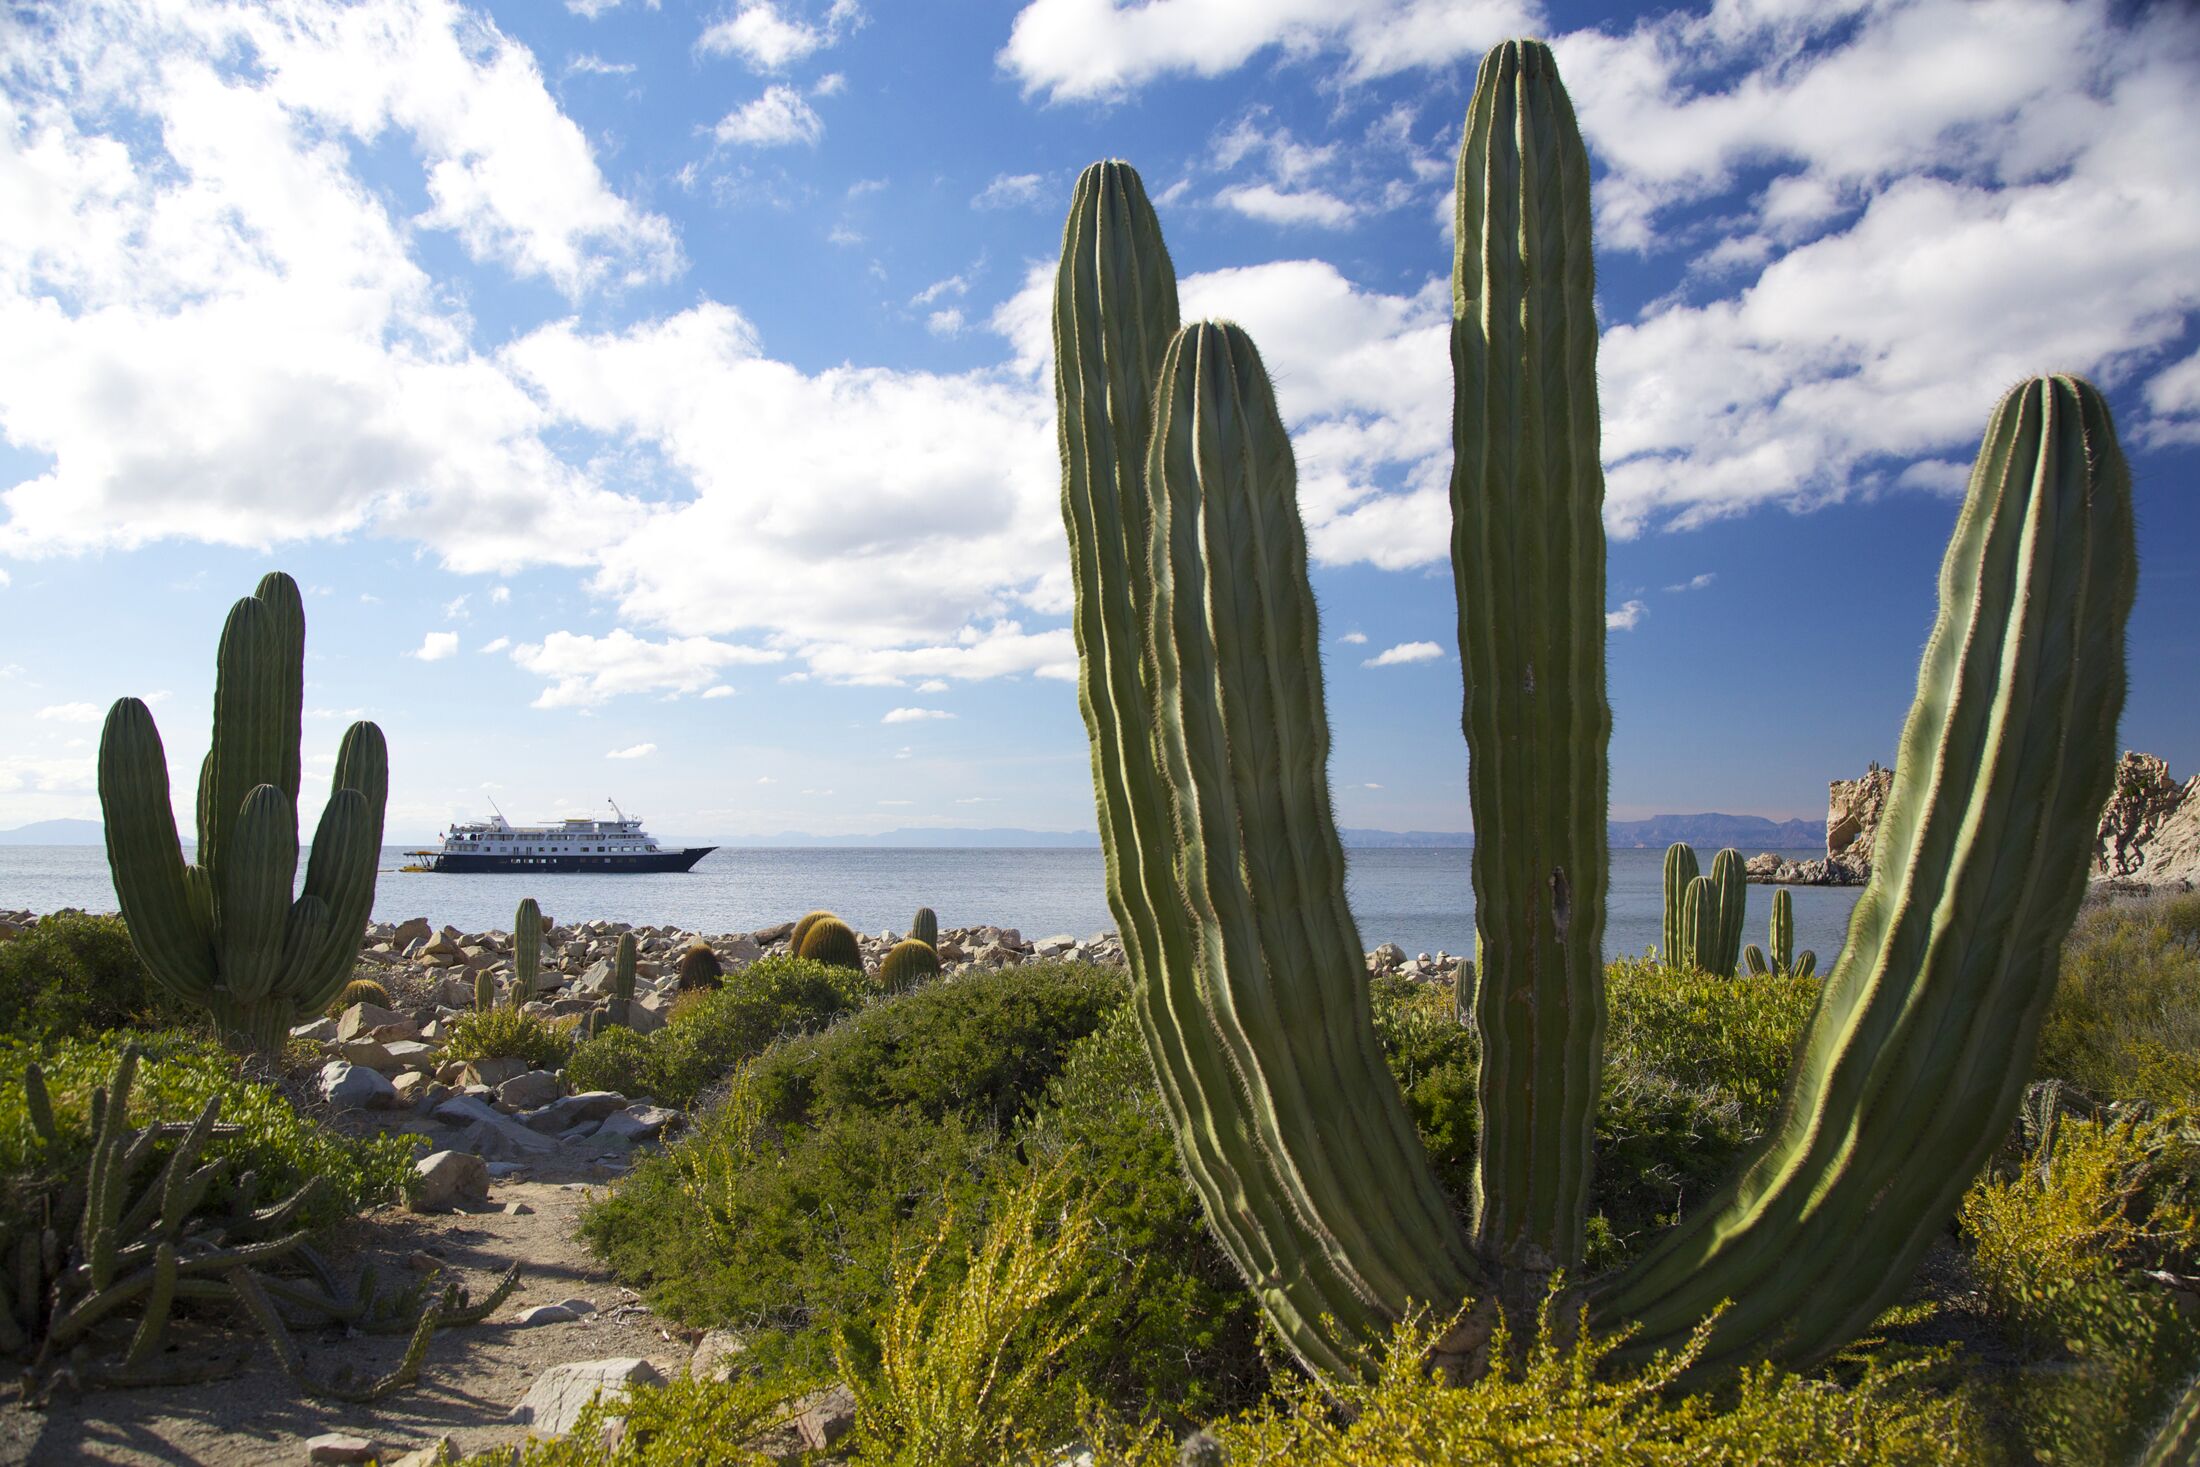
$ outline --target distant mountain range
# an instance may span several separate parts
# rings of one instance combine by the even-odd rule
[[[1020,848],[1094,848],[1099,842],[1093,831],[1044,831],[1015,828],[904,827],[889,831],[856,835],[820,835],[791,831],[765,836],[732,836],[715,838],[659,838],[668,846],[707,845],[741,848],[860,847],[935,848],[1011,847]],[[1616,848],[1659,848],[1681,840],[1707,850],[1731,845],[1744,851],[1817,849],[1824,841],[1824,824],[1806,820],[1771,821],[1762,817],[1706,813],[1610,823],[1610,844]],[[64,819],[43,821],[0,832],[0,845],[103,845],[100,822]],[[1471,832],[1390,831],[1343,827],[1339,836],[1351,848],[1465,848],[1474,844]],[[434,839],[410,841],[391,836],[390,845],[434,844]]]

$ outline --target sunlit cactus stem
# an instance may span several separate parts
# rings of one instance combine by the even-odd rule
[[[1693,957],[1684,945],[1683,922],[1688,885],[1700,875],[1697,858],[1692,848],[1685,842],[1676,842],[1669,847],[1665,855],[1663,869],[1663,913],[1660,956],[1665,967],[1687,971],[1695,966]]]
[[[331,792],[313,839],[302,892],[292,899],[297,863],[304,616],[296,585],[288,576],[273,572],[229,612],[218,651],[212,740],[199,781],[197,864],[185,864],[172,816],[165,751],[144,703],[124,697],[110,709],[99,751],[99,782],[109,861],[122,912],[148,973],[177,996],[206,1006],[217,1028],[240,1045],[264,1052],[278,1048],[298,1018],[324,1008],[348,979],[371,908],[388,780],[383,736],[373,723],[352,724],[339,745]]]
[[[936,950],[939,942],[938,918],[931,907],[919,907],[913,917],[908,937],[921,942]]]
[[[1746,869],[1739,851],[1729,847],[1716,854],[1707,880],[1713,901],[1712,922],[1700,939],[1695,963],[1700,970],[1720,976],[1733,976],[1738,968],[1746,913],[1747,891]]]
[[[522,899],[515,912],[512,934],[513,944],[513,975],[510,994],[510,1006],[517,1009],[533,998],[538,985],[543,936],[543,924],[538,903],[532,897]]]
[[[605,1012],[607,1023],[625,1028],[631,1025],[631,1015],[637,972],[638,944],[633,932],[621,933],[615,949],[611,979],[611,1000]]]
[[[496,1006],[497,990],[495,979],[488,970],[482,969],[476,973],[474,993],[474,1007],[477,1012],[487,1012]]]
[[[1793,907],[1791,895],[1784,887],[1775,891],[1772,908],[1769,937],[1771,963],[1777,971],[1784,973],[1792,971],[1794,952],[1793,944],[1794,936]]]

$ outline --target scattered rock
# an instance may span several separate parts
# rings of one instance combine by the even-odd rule
[[[554,1366],[538,1377],[508,1419],[528,1427],[531,1435],[556,1436],[568,1432],[588,1402],[600,1392],[638,1384],[662,1384],[663,1376],[649,1361],[634,1356],[582,1362],[571,1362]]]
[[[611,1091],[590,1091],[562,1097],[515,1118],[532,1130],[547,1135],[558,1135],[583,1122],[597,1121],[628,1108],[629,1102],[625,1096]]]
[[[418,1180],[415,1194],[408,1204],[412,1211],[423,1213],[441,1212],[486,1204],[490,1177],[481,1156],[461,1151],[446,1150],[434,1153],[417,1163],[414,1169]]]
[[[337,1029],[336,1020],[324,1017],[290,1029],[291,1037],[312,1042],[322,1042],[335,1039]]]
[[[391,1081],[376,1071],[341,1060],[332,1060],[323,1066],[315,1081],[316,1091],[325,1102],[340,1109],[385,1108],[395,1104],[396,1093]]]
[[[452,1438],[445,1436],[426,1446],[419,1448],[393,1460],[388,1467],[444,1467],[459,1460],[458,1450]]]
[[[329,1432],[310,1438],[307,1443],[308,1453],[307,1460],[312,1463],[365,1463],[374,1461],[380,1456],[379,1448],[371,1439],[339,1432]]]
[[[466,1065],[458,1083],[465,1085],[483,1085],[493,1090],[505,1082],[529,1071],[530,1067],[526,1060],[514,1057],[499,1057],[472,1061]]]
[[[686,1121],[683,1113],[669,1108],[651,1105],[635,1105],[606,1117],[596,1134],[598,1138],[618,1137],[630,1142],[655,1140],[670,1123]]]
[[[854,1428],[856,1413],[856,1399],[846,1384],[836,1383],[804,1398],[792,1422],[810,1451],[826,1451],[832,1449]]]
[[[706,1332],[697,1343],[689,1363],[689,1375],[702,1380],[725,1380],[737,1365],[739,1356],[745,1351],[745,1342],[731,1330],[714,1329]]]
[[[351,1005],[338,1018],[334,1037],[340,1042],[346,1042],[359,1038],[373,1038],[377,1029],[409,1022],[396,1012],[378,1005],[365,1002]]]
[[[347,1062],[383,1073],[393,1073],[400,1067],[386,1047],[377,1040],[361,1038],[341,1043],[340,1056]]]
[[[505,1081],[497,1087],[497,1100],[500,1105],[515,1111],[533,1110],[557,1098],[562,1087],[554,1074],[545,1071],[531,1070]]]
[[[596,1307],[592,1301],[577,1296],[557,1301],[557,1306],[567,1309],[577,1316],[589,1315],[596,1312]]]
[[[517,1327],[526,1328],[559,1323],[577,1322],[579,1315],[560,1304],[547,1304],[529,1308],[521,1312],[513,1322]]]
[[[436,1106],[432,1113],[435,1119],[449,1124],[469,1127],[459,1138],[456,1148],[470,1150],[488,1160],[514,1160],[526,1155],[538,1155],[554,1150],[556,1143],[497,1111],[485,1101],[473,1095],[455,1095]]]
[[[2127,751],[2118,767],[2114,790],[2100,820],[2094,866],[2094,877],[2122,883],[2187,888],[2200,881],[2200,774],[2180,786],[2171,776],[2165,761],[2151,755]]]

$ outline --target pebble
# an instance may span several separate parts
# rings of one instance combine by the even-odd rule
[[[381,1455],[377,1446],[371,1439],[339,1432],[329,1432],[310,1438],[307,1443],[308,1455],[307,1460],[312,1463],[365,1463],[374,1461]]]

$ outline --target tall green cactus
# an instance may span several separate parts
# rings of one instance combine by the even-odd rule
[[[533,998],[538,986],[543,935],[543,924],[538,902],[530,897],[522,900],[516,909],[513,926],[513,978],[510,990],[510,1006],[516,1010]]]
[[[615,949],[612,978],[611,1001],[606,1010],[607,1022],[620,1027],[630,1027],[638,958],[638,944],[633,932],[622,933]]]
[[[1752,943],[1745,951],[1745,961],[1752,974],[1774,973],[1783,976],[1809,977],[1815,973],[1816,954],[1806,949],[1799,955],[1794,952],[1792,899],[1786,887],[1775,890],[1769,935],[1770,955]]]
[[[1746,915],[1747,890],[1746,869],[1738,849],[1725,848],[1714,858],[1708,881],[1715,907],[1715,918],[1708,937],[1696,950],[1696,965],[1700,970],[1720,976],[1733,976],[1737,970]]]
[[[1325,778],[1328,751],[1314,610],[1287,439],[1256,352],[1242,330],[1212,323],[1176,330],[1174,283],[1158,227],[1135,173],[1103,162],[1079,179],[1064,240],[1054,308],[1064,516],[1109,895],[1134,975],[1134,1008],[1210,1226],[1251,1284],[1271,1322],[1309,1364],[1340,1370],[1417,1303],[1444,1308],[1469,1297],[1516,1307],[1579,1262],[1603,1024],[1601,935],[1606,862],[1601,504],[1586,159],[1549,51],[1534,41],[1494,49],[1481,66],[1461,154],[1454,357],[1454,553],[1477,841],[1473,864],[1480,951],[1471,1017],[1482,1047],[1481,1142],[1471,1223],[1462,1227],[1422,1153],[1374,1039]],[[1827,985],[1780,1119],[1733,1183],[1645,1259],[1582,1289],[1594,1321],[1635,1324],[1632,1350],[1675,1346],[1725,1299],[1707,1359],[1815,1359],[1850,1339],[1897,1292],[2012,1114],[2106,794],[2123,689],[2123,630],[2135,583],[2129,484],[2104,403],[2090,386],[2052,377],[2018,387],[1995,411],[1941,578],[1941,611],[1920,675],[1872,882]],[[1738,945],[1740,903],[1721,900],[1723,871],[1683,884],[1699,941]],[[1465,1366],[1487,1335],[1487,1303],[1468,1315],[1439,1355]]]
[[[1684,842],[1675,842],[1666,851],[1663,869],[1663,910],[1660,957],[1665,967],[1685,971],[1693,966],[1692,955],[1685,942],[1683,929],[1685,906],[1689,884],[1701,874],[1697,858],[1691,846]]]
[[[937,950],[939,937],[938,917],[929,906],[917,908],[907,936]]]
[[[196,863],[185,864],[172,815],[166,757],[151,714],[137,698],[121,698],[109,711],[99,751],[99,782],[109,860],[118,899],[137,951],[155,980],[183,999],[206,1005],[218,1029],[241,1046],[266,1053],[280,1047],[292,1023],[325,1007],[349,977],[371,909],[388,783],[386,747],[376,724],[355,722],[342,737],[327,804],[314,835],[302,893],[295,900],[305,617],[296,584],[285,574],[271,573],[230,611],[219,644],[212,739],[198,782]]]

